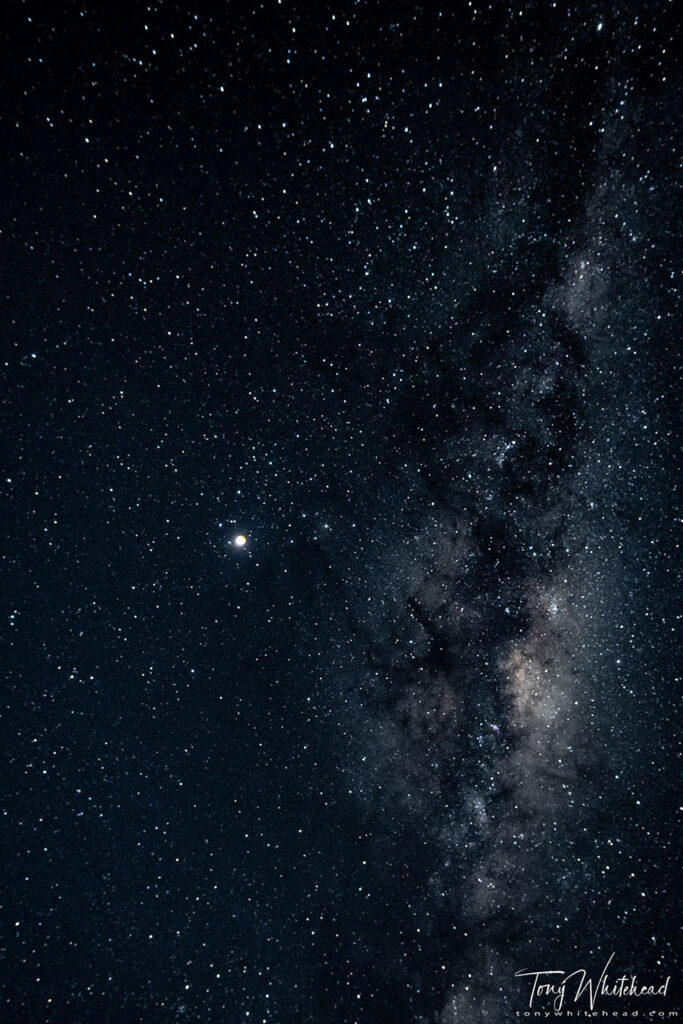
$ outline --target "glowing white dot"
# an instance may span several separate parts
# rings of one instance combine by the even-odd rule
[[[245,535],[239,534],[234,539],[234,543],[236,547],[241,548],[247,544],[247,539]]]

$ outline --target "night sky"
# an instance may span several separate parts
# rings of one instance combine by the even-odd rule
[[[616,969],[656,983],[673,976],[667,999],[598,1004],[678,1010],[676,576],[677,297],[679,46],[670,2],[385,2],[141,3],[5,1],[2,11],[2,473],[3,543],[0,605],[3,642],[1,1024],[506,1024],[529,1004],[524,968],[600,971],[612,952]]]

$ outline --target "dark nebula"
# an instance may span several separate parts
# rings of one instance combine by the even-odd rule
[[[6,655],[3,758],[2,1024],[122,1022],[253,1024],[508,1024],[529,1006],[528,969],[603,970],[658,985],[671,976],[666,999],[601,998],[598,1010],[678,1011],[677,723],[677,115],[680,110],[676,18],[671,3],[413,3],[109,4],[10,0],[4,11],[3,165],[3,648]]]

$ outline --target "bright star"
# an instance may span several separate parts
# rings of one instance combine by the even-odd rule
[[[244,547],[247,543],[247,539],[245,535],[239,534],[234,539],[234,545],[239,548]]]

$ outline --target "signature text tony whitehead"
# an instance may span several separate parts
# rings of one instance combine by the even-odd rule
[[[670,977],[660,986],[639,984],[636,975],[631,976],[623,975],[614,981],[610,981],[607,971],[615,955],[613,952],[598,979],[589,978],[585,970],[579,969],[569,973],[561,970],[517,971],[515,977],[527,977],[531,979],[531,991],[529,1007],[533,1008],[534,998],[553,997],[553,1008],[559,1011],[574,992],[573,1000],[576,1004],[584,994],[593,1011],[598,995],[623,998],[639,998],[645,996],[666,996]],[[553,975],[553,980],[540,981]]]

